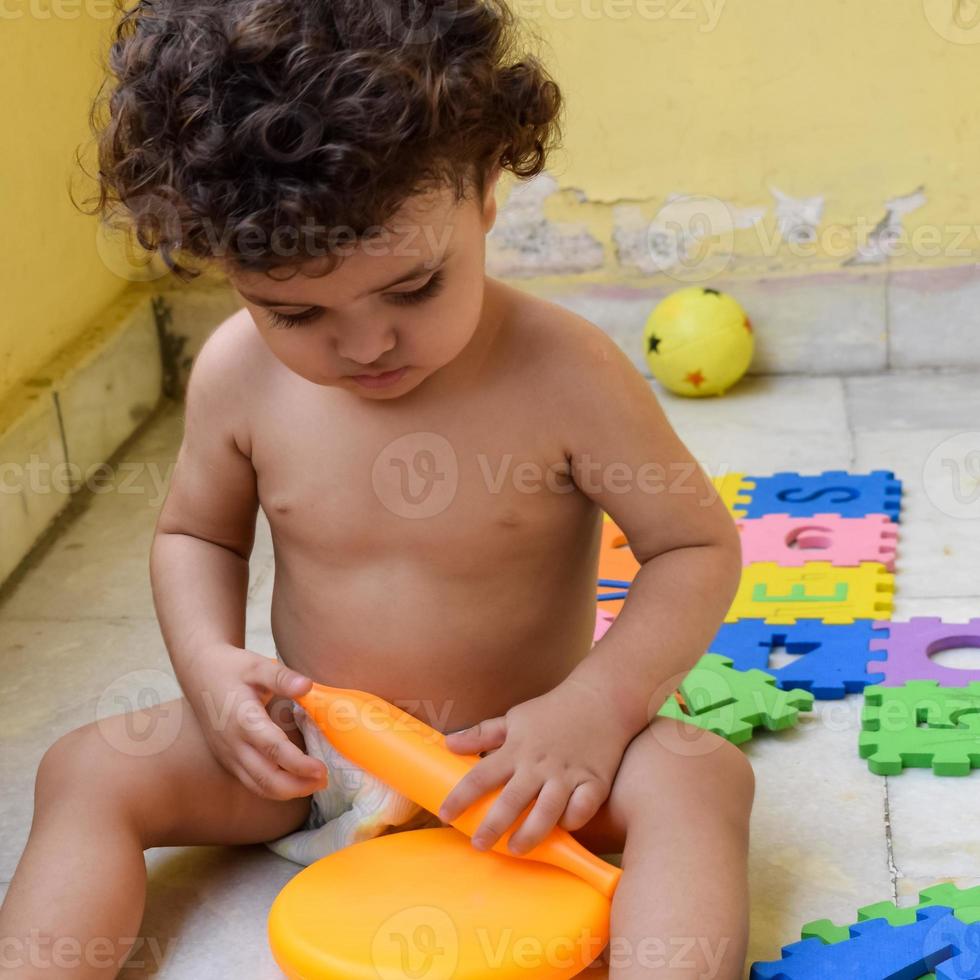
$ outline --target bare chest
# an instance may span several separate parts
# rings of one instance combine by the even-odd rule
[[[477,568],[498,559],[510,562],[556,543],[583,519],[589,503],[570,480],[567,460],[551,426],[526,412],[490,412],[475,402],[449,418],[420,415],[368,414],[337,419],[293,412],[261,425],[252,449],[260,497],[279,549],[358,562],[382,555],[388,560],[400,556],[436,567]]]

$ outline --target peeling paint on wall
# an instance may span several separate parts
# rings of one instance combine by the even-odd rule
[[[920,186],[912,193],[885,201],[885,215],[871,232],[866,243],[859,245],[855,254],[844,263],[845,266],[860,265],[882,265],[889,259],[892,245],[903,232],[902,218],[928,203],[924,188]]]
[[[618,262],[626,269],[645,276],[664,272],[672,273],[698,265],[698,279],[723,271],[734,253],[734,236],[736,231],[754,227],[764,217],[765,209],[761,207],[742,207],[710,196],[672,194],[651,221],[639,206],[631,205],[616,205],[613,210],[614,223],[613,236]],[[706,249],[711,252],[706,265],[702,263]]]
[[[776,202],[776,223],[781,237],[784,241],[792,243],[809,243],[816,240],[817,230],[822,217],[824,206],[824,197],[795,198],[770,185],[770,190]]]
[[[487,269],[493,276],[521,278],[559,274],[575,274],[601,269],[605,261],[604,247],[584,223],[556,222],[548,219],[545,213],[545,201],[559,190],[558,182],[549,174],[543,173],[532,179],[516,185],[503,206],[499,209],[496,224],[487,239]],[[573,191],[579,201],[585,202],[586,196],[580,191]]]

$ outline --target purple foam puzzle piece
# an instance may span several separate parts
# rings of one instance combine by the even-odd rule
[[[941,651],[961,647],[980,647],[980,618],[963,623],[949,623],[937,618],[915,618],[906,622],[876,621],[874,627],[885,631],[884,638],[871,640],[870,649],[885,652],[886,659],[875,667],[885,678],[881,685],[887,687],[900,687],[913,680],[933,680],[947,687],[963,687],[975,681],[980,681],[980,669],[962,669],[946,667],[932,660],[932,655]]]

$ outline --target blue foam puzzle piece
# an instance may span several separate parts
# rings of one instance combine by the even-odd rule
[[[747,481],[755,485],[750,492],[751,500],[745,507],[747,518],[758,518],[770,514],[785,514],[797,517],[808,517],[820,514],[838,514],[844,517],[853,518],[884,513],[897,522],[900,516],[902,485],[891,471],[875,471],[864,475],[848,473],[844,471],[828,471],[822,474],[807,476],[792,472],[778,473],[768,477],[746,477]]]
[[[800,689],[808,691],[821,700],[841,699],[848,693],[862,692],[866,686],[882,683],[885,675],[873,672],[873,661],[885,660],[886,651],[870,650],[871,639],[883,639],[886,631],[874,628],[873,620],[857,620],[853,624],[831,625],[818,620],[801,619],[792,625],[771,625],[760,619],[746,619],[722,625],[709,649],[731,659],[735,668],[741,670],[760,669],[772,675],[781,690]],[[784,646],[788,654],[800,654],[799,659],[782,667],[769,667],[771,650]]]
[[[938,980],[980,980],[980,923],[968,925],[957,919],[948,907],[932,906],[918,911],[916,923],[893,927],[883,918],[870,920],[850,926],[851,939],[828,946],[815,937],[784,947],[780,961],[754,963],[750,980],[914,980],[934,969]]]

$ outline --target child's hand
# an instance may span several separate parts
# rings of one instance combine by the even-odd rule
[[[608,702],[580,683],[569,679],[548,693],[513,707],[502,717],[493,718],[464,731],[447,736],[446,744],[452,751],[464,754],[496,749],[477,764],[448,794],[437,815],[448,824],[477,800],[503,783],[507,784],[473,835],[473,844],[481,850],[491,848],[537,796],[537,803],[507,843],[511,853],[522,854],[539,844],[557,823],[565,830],[576,830],[588,823],[608,796],[616,773],[632,736],[612,714]]]
[[[229,646],[211,649],[199,655],[182,681],[212,752],[224,768],[234,775],[256,795],[275,800],[285,800],[307,796],[326,785],[327,773],[323,763],[306,755],[270,717],[265,707],[276,695],[290,698],[307,692],[312,687],[312,680],[287,667],[279,661],[244,649]]]

